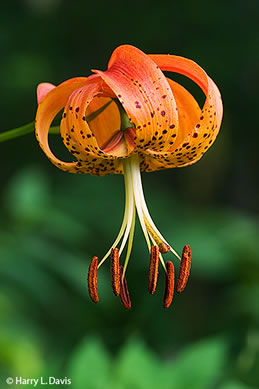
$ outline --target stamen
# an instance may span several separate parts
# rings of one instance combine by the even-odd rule
[[[160,253],[163,253],[164,254],[170,251],[170,247],[167,243],[163,242],[160,242],[162,243],[158,243],[160,244],[158,245]]]
[[[97,291],[97,277],[98,261],[98,257],[96,256],[94,256],[91,261],[89,266],[88,275],[88,287],[89,295],[92,300],[94,303],[98,303],[99,301],[99,299]]]
[[[162,240],[155,231],[153,227],[151,225],[146,216],[144,209],[146,207],[146,203],[144,207],[143,202],[145,201],[143,197],[142,202],[142,208],[144,216],[145,224],[148,232],[153,242],[154,240],[157,246],[158,244],[159,251],[164,254],[170,251],[171,248],[169,244]]]
[[[158,246],[154,245],[152,245],[150,253],[150,261],[148,279],[148,290],[150,294],[153,294],[155,292],[156,288],[158,275],[159,255],[159,251]]]
[[[167,274],[165,274],[165,289],[163,301],[163,307],[167,309],[171,305],[173,297],[174,291],[174,266],[172,262],[170,261],[169,260],[166,264]]]
[[[164,260],[163,259],[161,252],[159,252],[159,258],[162,265],[165,271],[166,273],[167,271]],[[156,246],[156,242],[152,236],[150,234],[150,238],[154,246],[155,244]]]
[[[155,225],[149,213],[147,206],[145,202],[144,194],[141,186],[141,191],[142,191],[141,195],[142,199],[142,206],[144,217],[145,223],[149,233],[155,241],[158,246],[162,245],[161,246],[162,250],[165,250],[165,252],[159,251],[166,254],[169,250],[170,251],[180,260],[181,260],[181,258],[178,254],[166,241],[160,232]],[[140,184],[141,185],[141,181]]]
[[[154,239],[157,245],[162,244],[162,250],[164,249],[166,254],[169,246],[170,251],[180,260],[182,259],[178,254],[166,241],[155,225],[150,215],[146,204],[142,186],[138,155],[134,155],[130,158],[131,164],[132,174],[134,190],[134,194],[136,205],[141,226],[145,236],[149,250],[150,250],[149,236]]]
[[[138,156],[132,156],[129,161],[131,170],[132,182],[134,194],[135,203],[139,219],[149,251],[151,250],[151,246],[148,232],[146,226],[141,203],[141,198],[140,193],[138,189],[138,174],[140,174]],[[126,163],[125,166],[127,166]]]
[[[131,252],[132,251],[133,241],[135,227],[135,223],[136,211],[135,206],[134,206],[132,222],[129,235],[127,251],[125,261],[124,260],[123,272],[122,279],[124,278],[125,274],[128,264]]]
[[[191,263],[191,252],[190,245],[186,244],[183,249],[178,278],[176,288],[177,292],[181,292],[185,289],[188,279],[190,273]]]
[[[111,281],[112,289],[116,297],[117,296],[120,294],[120,276],[119,257],[119,252],[118,248],[113,248],[115,249],[111,249],[111,261],[110,265]]]
[[[119,252],[121,256],[121,254],[125,246],[129,236],[132,223],[133,221],[135,204],[134,206],[134,196],[132,187],[132,183],[131,172],[126,163],[123,164],[124,170],[124,174],[125,184],[127,188],[128,194],[127,218],[127,224],[122,241]]]
[[[122,303],[124,307],[128,310],[131,308],[131,302],[129,293],[127,285],[126,277],[122,278],[123,274],[123,266],[120,266],[120,280],[121,284],[120,291],[120,298]]]
[[[118,235],[110,249],[107,252],[100,262],[98,266],[98,268],[102,265],[109,256],[111,251],[111,249],[113,249],[117,246],[124,234],[127,226],[128,225],[129,211],[129,206],[132,201],[134,205],[134,197],[132,187],[129,182],[128,174],[124,174],[125,180],[124,179],[125,189],[125,208],[124,212],[123,221],[119,232]]]

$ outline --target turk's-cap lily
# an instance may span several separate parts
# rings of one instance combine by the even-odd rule
[[[123,221],[118,235],[113,244],[101,261],[95,256],[91,261],[88,274],[88,287],[90,296],[95,303],[99,301],[97,290],[97,270],[110,255],[111,280],[113,292],[119,296],[126,309],[131,308],[131,303],[125,275],[131,251],[134,233],[136,209],[150,254],[148,289],[152,295],[155,291],[157,282],[159,259],[165,271],[165,284],[164,307],[168,308],[172,302],[174,287],[174,264],[170,261],[164,263],[162,255],[171,251],[181,262],[176,288],[179,293],[185,288],[190,270],[191,252],[189,245],[185,245],[181,258],[155,226],[147,208],[142,187],[140,171],[150,172],[167,168],[188,166],[198,161],[213,143],[219,131],[222,118],[222,103],[219,91],[216,85],[200,66],[188,59],[171,55],[146,55],[134,46],[124,45],[117,48],[112,54],[106,71],[93,70],[94,74],[88,77],[73,78],[57,86],[47,83],[39,84],[37,92],[39,104],[35,122],[36,136],[41,147],[52,163],[62,170],[74,173],[88,173],[94,175],[123,174],[125,183],[125,209]],[[49,148],[48,135],[52,121],[62,109],[62,118],[60,122],[60,132],[65,145],[75,158],[75,162],[65,162],[58,159]],[[179,73],[193,80],[204,92],[206,99],[202,110],[194,98],[185,88],[164,75],[162,71],[167,71]],[[119,259],[128,241],[128,245],[124,265],[120,266]]]

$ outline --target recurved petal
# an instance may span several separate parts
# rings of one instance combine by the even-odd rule
[[[191,131],[185,131],[182,141],[174,146],[164,153],[160,153],[149,150],[149,154],[156,161],[150,170],[163,169],[161,168],[186,166],[194,163],[199,160],[202,156],[213,143],[219,131],[223,112],[221,96],[217,87],[205,71],[192,61],[181,57],[158,55],[149,56],[155,61],[162,70],[167,71],[171,71],[180,73],[190,78],[198,84],[202,89],[206,96],[206,100],[197,122],[193,127]],[[190,111],[191,107],[185,110],[191,115]]]
[[[132,122],[136,127],[136,137],[135,142],[139,151],[151,148],[156,151],[167,151],[171,145],[170,142],[175,139],[178,129],[178,116],[174,97],[166,78],[156,64],[143,52],[132,46],[125,45],[117,48],[113,53],[109,62],[108,70],[104,72],[95,70],[112,90],[120,101]],[[171,135],[175,135],[174,139]]]
[[[143,163],[143,170],[149,171],[162,169],[170,166],[166,166],[172,161],[172,156],[175,155],[175,160],[177,165],[178,161],[177,158],[181,156],[175,154],[178,154],[178,148],[180,144],[184,144],[187,152],[191,147],[186,143],[184,143],[184,139],[190,134],[198,121],[201,115],[201,110],[197,102],[194,98],[184,87],[177,83],[169,79],[168,80],[169,84],[173,92],[177,106],[178,110],[179,126],[178,135],[174,144],[172,148],[166,153],[157,153],[150,149],[145,151],[145,163]],[[177,150],[173,155],[173,150],[177,149]],[[167,156],[170,150],[170,157]],[[160,159],[157,159],[157,156],[160,156]]]
[[[61,161],[54,155],[50,149],[48,141],[48,135],[50,126],[53,120],[57,114],[65,105],[71,93],[76,89],[82,86],[86,83],[87,78],[73,78],[48,91],[48,92],[40,103],[37,112],[35,122],[36,136],[41,147],[44,152],[53,164],[63,170],[72,172],[76,172],[77,162],[72,162],[70,163]]]
[[[64,143],[70,152],[77,158],[78,162],[79,172],[85,172],[96,175],[103,175],[122,172],[121,162],[118,160],[120,156],[102,151],[98,143],[99,132],[100,126],[103,126],[111,132],[109,136],[114,134],[108,124],[106,128],[104,121],[107,116],[104,116],[104,120],[99,121],[91,128],[87,121],[87,115],[88,109],[94,100],[103,97],[103,91],[102,89],[103,81],[99,76],[88,80],[86,84],[80,88],[76,89],[70,96],[66,104],[61,122],[61,132]],[[119,121],[118,115],[110,121],[112,125],[118,125]],[[115,115],[114,106],[109,114]],[[101,106],[97,103],[98,108]],[[104,110],[100,116],[104,114]],[[105,99],[104,103],[108,102]],[[102,131],[100,135],[102,138]],[[90,110],[89,114],[93,111]]]
[[[176,149],[184,140],[188,134],[190,134],[197,123],[201,115],[201,109],[199,105],[195,99],[184,87],[170,79],[167,79],[170,86],[174,95],[178,111],[179,125],[178,134],[175,142],[173,146],[174,147],[170,147],[170,151]]]

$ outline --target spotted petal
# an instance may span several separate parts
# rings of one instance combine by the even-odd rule
[[[122,173],[121,164],[118,160],[128,155],[128,151],[124,142],[117,143],[113,142],[114,147],[110,146],[109,151],[101,148],[102,143],[105,138],[109,139],[119,132],[120,126],[120,119],[118,110],[114,102],[111,103],[107,115],[106,110],[99,115],[99,119],[92,125],[87,123],[87,114],[91,105],[100,107],[101,102],[97,100],[100,100],[107,103],[107,99],[103,100],[103,88],[102,90],[103,80],[99,77],[89,80],[83,87],[76,90],[71,94],[64,109],[63,118],[61,122],[61,133],[66,146],[71,153],[75,155],[79,162],[80,170],[91,174],[102,175],[113,173]]]
[[[41,101],[39,105],[35,121],[36,136],[41,148],[53,164],[63,170],[72,172],[76,171],[77,162],[72,162],[70,163],[61,161],[54,155],[50,149],[48,141],[48,135],[50,126],[55,117],[60,110],[64,107],[69,96],[74,90],[82,86],[86,83],[87,78],[73,78],[63,83],[49,91]]]
[[[113,53],[109,62],[107,71],[103,72],[95,70],[112,90],[120,101],[132,122],[136,127],[136,137],[135,141],[138,151],[144,150],[151,148],[155,151],[167,151],[172,145],[170,142],[175,139],[178,131],[178,117],[175,100],[173,94],[166,78],[156,64],[144,53],[132,46],[126,45],[117,48]]]
[[[92,78],[80,78],[72,79],[47,92],[39,106],[35,122],[36,128],[36,135],[41,147],[53,164],[63,170],[75,173],[88,173],[98,175],[103,175],[113,173],[122,173],[122,169],[120,161],[107,161],[107,159],[115,159],[119,157],[104,153],[100,148],[98,142],[104,139],[101,131],[99,134],[99,129],[104,128],[111,138],[113,134],[113,127],[118,130],[120,121],[118,111],[115,104],[106,112],[104,111],[97,120],[93,120],[93,125],[91,129],[86,121],[86,115],[91,114],[96,107],[99,108],[102,102],[104,103],[108,101],[100,96],[100,101],[94,101],[95,97],[103,95],[103,80],[99,77]],[[62,138],[66,146],[78,161],[72,163],[64,162],[55,157],[49,148],[48,137],[49,128],[56,115],[64,107],[63,117],[60,124]],[[116,148],[117,153],[121,152],[121,148],[117,152],[118,146]],[[106,123],[109,116],[109,124]]]
[[[184,58],[168,55],[150,55],[150,58],[164,71],[170,71],[179,73],[188,77],[198,84],[206,95],[206,100],[196,124],[191,128],[185,128],[178,131],[180,141],[177,139],[174,147],[168,149],[167,152],[161,153],[149,149],[148,154],[158,161],[155,164],[158,168],[177,167],[190,165],[198,161],[215,140],[219,130],[222,118],[223,111],[221,97],[217,87],[215,84],[202,68],[192,61]],[[193,116],[192,104],[186,104],[187,93],[184,93],[182,97],[175,95],[175,100],[180,99],[185,110],[189,112],[189,115]],[[170,86],[174,91],[174,83],[170,82]],[[154,165],[151,170],[156,170]],[[180,107],[180,100],[178,102]]]

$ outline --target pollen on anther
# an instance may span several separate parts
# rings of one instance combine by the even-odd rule
[[[96,256],[94,256],[91,261],[89,266],[88,275],[88,289],[90,298],[91,298],[94,303],[98,303],[99,301],[99,299],[97,289],[97,277],[98,261],[98,257]]]
[[[148,290],[150,294],[153,294],[155,292],[157,283],[158,275],[159,255],[159,250],[158,246],[154,245],[151,247],[150,256],[150,261],[148,277]]]
[[[160,242],[158,246],[160,253],[164,254],[170,251],[170,247],[167,243],[163,242]]]
[[[125,275],[123,279],[123,266],[120,266],[120,286],[121,284],[120,291],[120,298],[123,305],[127,310],[131,309],[131,302],[126,280]]]
[[[111,281],[112,289],[115,295],[118,296],[120,293],[120,276],[119,257],[119,249],[117,248],[113,248],[115,249],[111,249],[111,260],[110,265]]]
[[[174,293],[174,266],[172,262],[171,261],[167,261],[166,264],[167,274],[165,274],[165,289],[164,293],[163,304],[164,308],[169,308],[172,302]]]
[[[185,288],[187,283],[190,272],[191,264],[191,252],[190,245],[185,245],[183,249],[178,278],[177,281],[176,289],[178,293],[182,292]]]

